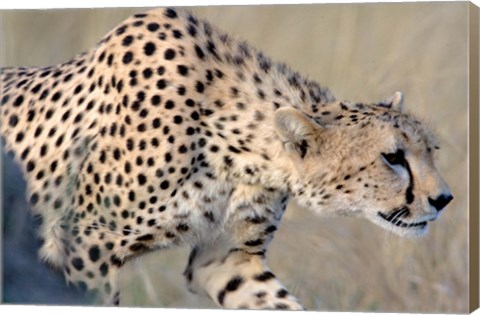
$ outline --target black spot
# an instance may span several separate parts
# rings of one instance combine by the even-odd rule
[[[39,195],[37,193],[33,193],[30,199],[30,203],[33,205],[34,205],[38,202],[39,198]]]
[[[154,239],[153,235],[151,234],[146,234],[144,235],[143,235],[137,238],[136,240],[139,241],[149,241]]]
[[[61,96],[62,95],[61,92],[58,92],[54,93],[54,94],[51,99],[52,101],[56,102]]]
[[[177,14],[175,10],[170,8],[169,8],[165,10],[164,15],[167,17],[172,19],[177,18]]]
[[[62,116],[61,118],[63,122],[64,121],[65,121],[69,118],[70,114],[70,110],[67,110]]]
[[[9,120],[9,124],[11,127],[15,127],[17,125],[18,121],[18,117],[15,115],[11,115],[13,116],[10,116]]]
[[[158,89],[164,89],[166,86],[167,85],[165,80],[163,79],[161,79],[157,81],[156,85]]]
[[[39,100],[40,99],[41,100],[45,99],[48,95],[49,94],[49,90],[47,89],[45,90],[44,90],[40,96]],[[23,102],[23,98],[22,96],[22,100]]]
[[[123,261],[118,257],[116,255],[112,255],[110,258],[111,263],[116,266],[121,267],[123,265]]]
[[[175,103],[171,100],[167,100],[165,104],[165,108],[168,109],[173,109],[175,107]]]
[[[184,65],[178,65],[177,68],[177,70],[180,75],[187,76],[188,74],[188,67],[187,67]]]
[[[225,288],[225,289],[227,292],[231,292],[236,290],[240,287],[243,282],[243,278],[239,276],[235,276],[228,282]]]
[[[258,246],[263,244],[263,240],[259,239],[255,239],[257,240],[250,240],[244,243],[247,246],[252,246],[250,247]]]
[[[128,26],[127,25],[123,25],[123,26],[117,28],[116,33],[116,35],[120,35],[123,34]]]
[[[111,66],[113,63],[113,54],[110,54],[108,57],[107,62],[108,66]]]
[[[245,104],[241,102],[237,102],[236,105],[237,109],[242,110],[246,109],[245,108]]]
[[[169,48],[169,49],[166,50],[164,54],[164,58],[167,60],[171,60],[175,58],[176,54],[175,50]]]
[[[214,216],[212,212],[208,211],[209,212],[205,212],[204,215],[207,220],[212,223],[216,222],[215,221],[215,220]]]
[[[2,105],[3,105],[7,103],[9,99],[9,95],[5,95],[2,97],[1,104]],[[41,88],[41,84],[39,84],[33,88],[32,91],[34,93],[39,92],[37,91]],[[35,89],[38,88],[35,92],[34,89]]]
[[[135,193],[134,191],[130,191],[128,195],[129,200],[131,201],[135,201]]]
[[[176,39],[181,39],[183,36],[183,34],[178,30],[173,30],[173,34]]]
[[[183,154],[189,151],[188,150],[188,149],[185,145],[181,145],[178,150],[179,153]]]
[[[227,291],[223,290],[221,291],[220,291],[217,298],[220,305],[223,305],[226,292]]]
[[[174,115],[174,120],[173,120],[175,124],[180,124],[184,121],[183,120],[182,116],[178,115],[176,115],[175,117]]]
[[[233,164],[233,160],[232,158],[228,156],[224,156],[223,160],[227,167],[231,167]]]
[[[260,282],[264,282],[269,280],[275,277],[273,273],[269,271],[266,271],[262,273],[255,276],[254,279]]]
[[[114,159],[118,161],[120,159],[121,155],[120,149],[116,148],[113,153],[113,155]]]
[[[33,87],[31,91],[35,94],[36,92],[37,94],[40,89],[41,89],[42,85],[43,84],[39,83],[37,85]],[[64,82],[65,82],[69,81],[72,75],[73,74],[70,74],[65,77]],[[4,99],[8,100],[8,96],[7,94],[4,98]],[[2,105],[4,104],[2,99]]]
[[[179,86],[177,90],[178,95],[182,95],[182,96],[186,94],[186,88],[183,86]]]
[[[28,146],[21,154],[20,158],[23,160],[25,160],[29,154],[30,153],[30,149]]]
[[[159,128],[161,126],[161,122],[159,118],[155,118],[152,122],[152,127],[155,128]]]
[[[195,103],[192,99],[187,99],[185,102],[186,105],[190,107],[194,107]]]
[[[133,41],[133,36],[129,35],[125,37],[122,41],[122,45],[125,46],[129,46]]]
[[[187,30],[190,36],[195,37],[196,37],[197,31],[196,27],[194,25],[190,24],[189,24],[187,28]]]
[[[146,176],[142,174],[140,174],[139,173],[138,178],[139,185],[144,185],[146,182]]]
[[[177,231],[181,232],[185,232],[189,230],[189,226],[188,225],[184,223],[181,223],[176,226]]]
[[[113,199],[114,203],[117,207],[120,206],[121,202],[121,200],[119,196],[117,195],[115,195]]]
[[[241,151],[235,147],[230,145],[229,147],[228,145],[228,150],[234,153],[241,153]]]
[[[199,93],[203,93],[204,89],[204,84],[202,82],[198,81],[197,80],[196,85],[195,87],[197,92]]]
[[[45,113],[45,117],[47,120],[51,118],[54,112],[54,110],[50,109]]]
[[[160,188],[164,190],[168,189],[169,185],[169,182],[170,181],[166,180],[164,181],[160,184]]]
[[[282,310],[290,308],[287,306],[289,305],[287,305],[283,303],[276,303],[275,305],[275,309],[282,309]]]
[[[71,262],[72,265],[76,270],[81,271],[84,267],[84,263],[82,259],[77,257],[75,258],[73,258]]]
[[[82,91],[83,87],[82,84],[80,84],[76,86],[74,90],[74,94],[78,94]]]
[[[142,251],[148,249],[148,247],[141,243],[135,243],[133,244],[128,248],[132,251]]]
[[[249,217],[245,220],[248,222],[254,224],[261,224],[265,222],[266,221],[266,217],[262,216],[256,216],[252,217]]]
[[[109,268],[107,263],[103,263],[100,267],[99,269],[102,276],[104,277],[108,274],[108,270]]]
[[[142,123],[137,126],[137,131],[142,132],[143,132],[147,129],[146,128],[145,124]]]
[[[285,289],[281,289],[277,292],[276,296],[279,298],[283,298],[287,296],[288,295],[288,291]]]
[[[156,23],[149,23],[147,26],[147,28],[149,31],[154,32],[159,29],[160,25]]]
[[[125,53],[123,57],[122,62],[125,64],[129,64],[133,59],[133,53],[129,51]]]
[[[205,56],[205,55],[202,49],[197,45],[195,45],[195,50],[198,57],[203,60]]]
[[[207,44],[207,49],[217,60],[221,60],[220,56],[218,54],[216,49],[216,45],[211,41],[208,41]]]
[[[89,252],[89,257],[92,262],[96,262],[100,257],[100,250],[98,246],[94,245],[95,246],[90,247]]]
[[[154,95],[153,97],[152,95],[151,101],[150,99],[152,105],[154,106],[158,106],[159,105],[161,101],[161,97],[158,95]]]
[[[275,225],[271,225],[269,226],[265,229],[265,233],[267,233],[268,234],[273,232],[277,230],[277,227]]]
[[[151,68],[147,68],[145,69],[144,69],[142,73],[145,79],[146,79],[150,78],[153,74],[153,70]]]
[[[24,99],[25,98],[21,95],[19,96],[18,96],[14,102],[13,106],[17,107],[21,105],[23,103]]]
[[[147,42],[144,47],[144,51],[145,55],[149,56],[153,55],[156,49],[156,46],[151,42]]]
[[[35,167],[35,163],[33,161],[29,161],[26,166],[27,173],[28,172],[34,171],[33,170]]]

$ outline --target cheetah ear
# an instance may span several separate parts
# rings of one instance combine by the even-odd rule
[[[403,111],[404,103],[404,97],[402,92],[397,91],[391,96],[387,99],[379,104],[379,106],[380,106],[396,110],[401,112]]]
[[[319,127],[312,122],[306,115],[293,108],[279,108],[274,115],[274,124],[276,132],[283,143],[286,150],[299,155],[303,159],[307,153],[308,148],[312,145],[312,136],[318,131]]]

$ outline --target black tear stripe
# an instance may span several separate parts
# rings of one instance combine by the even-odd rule
[[[409,185],[406,190],[406,203],[408,204],[412,204],[415,198],[414,193],[413,195],[414,184],[414,180],[413,175],[411,169],[407,160],[405,158],[405,166],[409,175],[410,179]]]

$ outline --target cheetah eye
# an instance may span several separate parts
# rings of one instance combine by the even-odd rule
[[[398,165],[402,166],[405,165],[405,158],[403,150],[399,149],[394,153],[382,153],[382,156],[388,164],[392,165]]]

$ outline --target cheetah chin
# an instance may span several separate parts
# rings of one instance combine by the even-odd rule
[[[381,211],[378,211],[373,222],[385,229],[389,230],[397,235],[404,237],[420,237],[426,235],[428,232],[428,222],[437,220],[438,214],[434,214],[421,217],[414,220],[408,221],[404,219],[410,215],[410,211],[407,206],[403,206],[386,213]]]

